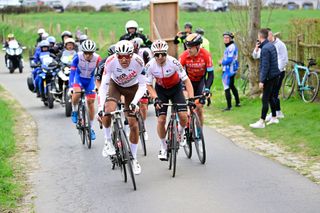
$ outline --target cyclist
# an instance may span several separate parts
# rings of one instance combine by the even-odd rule
[[[146,80],[143,60],[138,55],[133,53],[134,48],[131,42],[126,40],[122,40],[117,43],[115,48],[116,54],[110,56],[106,62],[104,74],[102,78],[99,94],[100,102],[99,111],[111,112],[115,110],[122,94],[125,98],[125,108],[133,110],[138,110],[139,108],[137,105],[139,101],[142,97],[146,90]],[[130,129],[129,142],[130,140],[130,147],[133,158],[133,170],[135,174],[141,174],[141,167],[137,160],[137,150],[139,135],[138,124],[134,114],[130,113],[126,113]],[[111,129],[110,131],[111,119],[110,115],[102,118],[102,122],[105,127],[105,145],[102,154],[105,157],[115,154],[115,149],[111,140]],[[108,98],[106,97],[108,93]]]
[[[185,50],[187,50],[186,43],[185,45],[185,40],[188,35],[192,34],[192,24],[190,22],[186,22],[184,25],[184,27],[185,31],[182,31],[178,32],[174,39],[174,44],[176,44],[183,43],[184,49]]]
[[[232,109],[232,105],[231,101],[232,97],[231,95],[230,88],[235,98],[236,105],[236,107],[240,107],[240,101],[238,91],[234,84],[234,79],[239,66],[238,59],[238,49],[233,40],[234,36],[234,34],[230,32],[224,32],[223,35],[224,43],[226,47],[223,58],[219,61],[219,64],[222,65],[222,69],[223,73],[222,76],[222,80],[224,88],[226,100],[227,102],[227,107],[222,111],[229,111]]]
[[[102,58],[99,55],[95,53],[96,49],[96,45],[94,41],[90,40],[86,40],[86,41],[82,43],[81,47],[83,51],[78,53],[74,56],[73,61],[71,65],[71,72],[69,78],[69,87],[72,88],[75,93],[72,96],[72,109],[73,111],[71,116],[72,122],[76,124],[78,120],[78,105],[80,97],[81,88],[84,88],[85,90],[89,112],[91,128],[93,127],[94,113],[94,108],[95,92],[93,91],[95,87],[94,80],[94,72]],[[95,140],[96,137],[93,129],[91,129],[91,140]]]
[[[202,37],[203,42],[202,43],[200,47],[206,49],[209,53],[210,51],[210,43],[208,39],[204,37],[204,30],[202,28],[198,28],[196,31],[196,33],[200,34]]]
[[[180,55],[179,60],[182,66],[184,66],[192,84],[195,96],[204,95],[207,97],[210,97],[210,89],[212,85],[214,78],[214,70],[211,55],[208,51],[200,47],[202,42],[202,38],[200,34],[194,33],[187,36],[185,45],[189,48]],[[205,103],[205,98],[202,98],[197,101],[197,106],[196,111],[199,117],[202,127],[204,118],[203,117],[203,106]]]
[[[184,82],[187,91],[190,98],[193,98],[193,90],[191,82],[179,61],[167,54],[168,50],[168,44],[162,40],[157,40],[152,43],[151,49],[154,56],[146,66],[147,80],[147,86],[151,97],[155,99],[156,114],[158,118],[157,131],[161,142],[160,145],[160,151],[158,157],[161,160],[167,160],[167,146],[165,136],[166,132],[165,128],[167,111],[167,106],[161,106],[162,103],[166,103],[170,100],[174,103],[186,104],[186,101],[183,93],[182,82]],[[187,123],[187,106],[178,106],[180,145],[183,146],[187,143],[183,140],[184,130]],[[153,78],[156,79],[155,89],[153,86]]]
[[[150,47],[152,43],[145,35],[139,32],[138,31],[138,24],[137,22],[133,20],[129,20],[126,24],[125,26],[126,34],[122,35],[119,40],[129,40],[129,41],[137,37],[142,39],[143,41],[142,47]]]

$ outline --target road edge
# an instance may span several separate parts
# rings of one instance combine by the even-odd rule
[[[9,102],[11,109],[13,109],[15,113],[13,118],[15,123],[14,130],[14,135],[16,142],[16,154],[12,158],[14,163],[13,167],[17,181],[19,181],[22,187],[23,195],[21,199],[17,201],[17,208],[13,211],[25,213],[35,212],[34,207],[34,200],[36,197],[34,188],[33,177],[35,172],[39,167],[37,138],[38,134],[37,123],[29,113],[22,106],[10,93],[2,84],[3,91],[0,94],[1,98]]]

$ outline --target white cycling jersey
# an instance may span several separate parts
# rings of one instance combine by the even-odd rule
[[[155,58],[153,58],[147,63],[146,68],[147,84],[151,86],[153,82],[153,78],[157,79],[156,80],[156,83],[160,86],[167,89],[172,87],[178,84],[181,80],[184,81],[188,78],[186,72],[178,60],[171,56],[167,55],[166,60],[166,62],[161,66],[156,62]]]
[[[142,97],[146,91],[146,80],[144,68],[144,63],[141,57],[140,58],[137,54],[133,54],[130,64],[127,68],[123,68],[119,62],[118,57],[117,59],[116,53],[108,58],[105,64],[104,72],[102,77],[100,90],[99,93],[99,106],[100,110],[101,110],[105,101],[109,88],[109,83],[111,79],[117,84],[122,87],[130,87],[137,84],[139,85],[138,89],[134,98],[132,102],[133,104],[137,104]]]

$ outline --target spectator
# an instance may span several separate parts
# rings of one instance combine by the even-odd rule
[[[223,58],[219,61],[219,64],[222,65],[223,74],[222,75],[222,80],[224,88],[226,100],[227,102],[227,107],[222,111],[230,111],[232,108],[232,104],[231,100],[232,98],[230,90],[231,90],[235,98],[236,105],[234,106],[239,107],[240,107],[240,101],[238,91],[234,84],[234,79],[239,66],[238,59],[238,49],[233,40],[234,36],[233,33],[229,32],[225,32],[223,33],[224,43],[226,47]]]
[[[210,51],[210,44],[209,40],[204,37],[204,30],[202,28],[198,28],[196,31],[196,33],[200,34],[202,37],[203,42],[202,43],[200,47],[206,49],[209,53]]]
[[[188,50],[187,49],[185,42],[186,37],[190,34],[192,34],[192,24],[189,22],[188,22],[184,24],[184,27],[185,31],[182,31],[178,32],[174,39],[174,44],[176,44],[183,43],[184,49],[184,50]]]
[[[250,127],[255,128],[265,128],[265,121],[269,106],[270,103],[272,114],[272,116],[270,120],[267,125],[276,123],[280,123],[276,116],[276,106],[273,98],[276,91],[280,73],[278,66],[278,58],[276,48],[272,43],[267,40],[269,31],[266,29],[260,29],[258,36],[260,44],[258,48],[261,48],[260,59],[260,79],[259,88],[263,90],[262,101],[262,110],[260,119],[256,122],[250,125]]]
[[[276,91],[274,94],[274,98],[276,106],[276,114],[277,118],[284,118],[284,114],[281,110],[280,104],[279,93],[281,88],[282,82],[285,76],[285,68],[288,62],[288,54],[286,46],[280,39],[274,36],[270,28],[266,28],[269,30],[268,36],[268,40],[273,43],[276,48],[278,57],[278,67],[281,73],[280,74],[278,83],[276,87]],[[259,45],[258,42],[252,54],[253,58],[257,59],[260,58],[261,48],[260,50]],[[270,121],[272,115],[271,113],[266,117],[266,121]]]

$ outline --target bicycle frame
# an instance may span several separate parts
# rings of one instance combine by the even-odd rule
[[[299,65],[297,64],[294,65],[294,70],[296,78],[299,91],[304,90],[309,90],[311,89],[307,86],[304,86],[308,75],[309,75],[310,71],[309,71],[308,67]],[[300,70],[304,70],[304,75],[302,79],[302,81],[301,81],[299,73]]]

